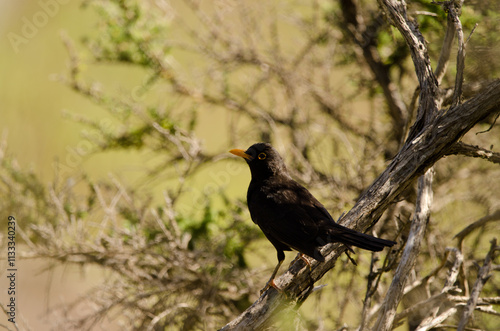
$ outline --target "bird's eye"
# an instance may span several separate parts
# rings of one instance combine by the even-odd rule
[[[258,159],[261,160],[265,159],[266,158],[266,154],[265,153],[261,153],[258,155]]]

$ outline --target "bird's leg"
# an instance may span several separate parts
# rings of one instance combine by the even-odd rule
[[[285,255],[283,251],[277,248],[277,253],[278,263],[275,268],[270,278],[263,289],[260,292],[261,295],[268,289],[271,287],[275,288],[277,291],[281,292],[281,289],[274,283],[274,279],[280,267],[285,259]]]
[[[281,289],[275,284],[274,279],[280,267],[283,262],[283,260],[279,260],[279,261],[272,274],[270,278],[263,289],[260,292],[261,295],[267,290],[271,287],[275,288],[276,290],[281,291]]]

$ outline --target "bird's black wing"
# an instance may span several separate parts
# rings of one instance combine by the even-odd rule
[[[290,179],[279,179],[271,182],[267,182],[260,185],[250,185],[247,198],[250,212],[253,220],[259,226],[272,243],[271,238],[320,261],[324,260],[317,248],[328,243],[325,239],[326,232],[321,230],[325,225],[333,221],[326,210],[312,195],[308,190],[296,182]]]
[[[394,246],[395,242],[374,237],[337,224],[321,203],[305,188],[291,179],[283,180],[274,178],[272,182],[267,182],[262,185],[250,185],[248,199],[249,208],[253,221],[258,224],[264,233],[278,250],[281,242],[281,247],[290,247],[320,261],[325,260],[319,251],[320,247],[328,243],[338,242],[373,251],[379,251],[386,247]]]

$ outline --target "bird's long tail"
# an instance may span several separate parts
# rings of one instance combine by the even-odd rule
[[[342,243],[346,245],[350,245],[358,247],[364,249],[372,251],[381,251],[385,247],[391,247],[396,244],[396,242],[382,239],[371,236],[345,227],[335,228],[329,231],[329,242],[338,242]]]

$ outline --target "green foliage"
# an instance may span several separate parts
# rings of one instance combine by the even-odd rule
[[[168,47],[163,43],[164,38],[168,33],[168,22],[157,14],[157,11],[153,10],[147,2],[140,2],[129,0],[113,0],[105,1],[91,2],[91,6],[95,7],[101,18],[97,37],[87,41],[89,48],[92,50],[96,60],[106,62],[120,62],[134,64],[146,67],[151,67],[151,60],[144,52],[143,47],[148,47],[164,54],[168,54]]]
[[[129,149],[131,148],[140,149],[144,147],[145,141],[144,141],[147,136],[152,133],[152,129],[150,125],[146,125],[141,127],[135,128],[131,130],[121,134],[117,137],[112,137],[106,144],[106,149],[114,149],[118,148]]]
[[[177,221],[181,229],[185,232],[190,234],[189,249],[200,249],[204,247],[211,247],[218,254],[222,255],[229,261],[241,268],[247,267],[247,263],[245,259],[246,249],[250,242],[260,236],[260,234],[255,226],[242,219],[243,209],[232,206],[232,201],[225,199],[225,203],[224,207],[216,210],[213,208],[209,198],[207,197],[207,203],[203,209],[203,214],[201,219],[186,218],[180,217]]]

